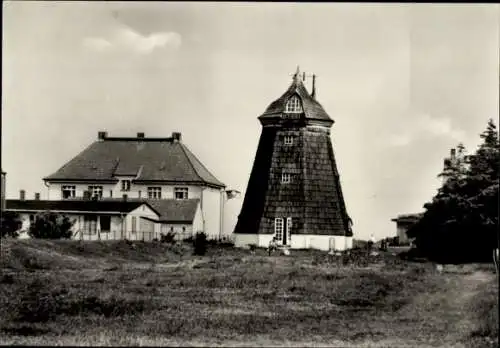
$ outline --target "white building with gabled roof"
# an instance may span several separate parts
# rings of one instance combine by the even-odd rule
[[[170,138],[147,138],[144,133],[137,133],[137,137],[109,137],[106,132],[100,131],[98,135],[98,139],[52,174],[43,179],[48,190],[48,200],[83,200],[86,194],[98,200],[141,200],[149,202],[153,207],[157,208],[164,224],[162,230],[169,231],[173,228],[186,228],[183,224],[191,220],[190,230],[195,233],[202,229],[210,239],[219,239],[230,236],[223,229],[223,207],[226,196],[225,187],[181,141],[181,133],[174,132]],[[176,218],[180,210],[191,212],[188,218],[183,217],[183,222]],[[201,226],[197,226],[197,221],[201,221]],[[182,205],[177,201],[186,201]],[[196,213],[198,206],[200,213]]]

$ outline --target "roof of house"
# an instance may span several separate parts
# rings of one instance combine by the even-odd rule
[[[148,203],[156,209],[160,214],[159,220],[163,222],[178,223],[190,223],[194,220],[199,203],[199,199],[163,199],[159,200],[148,200]]]
[[[285,112],[285,107],[288,99],[295,95],[299,97],[302,103],[303,112],[306,119],[312,119],[316,120],[329,121],[333,123],[333,121],[326,112],[318,101],[309,94],[301,79],[295,76],[293,81],[289,88],[282,96],[271,103],[259,118],[260,119],[272,118],[280,115]]]
[[[156,211],[159,215],[159,221],[163,222],[178,223],[190,223],[194,220],[200,199],[156,199],[134,198],[127,198],[127,202],[146,203]],[[123,202],[123,198],[103,198],[101,202]]]
[[[97,181],[116,181],[118,176],[132,176],[136,182],[178,182],[198,184],[205,184],[216,187],[226,187],[223,183],[218,180],[184,144],[173,138],[126,138],[104,137],[89,146],[54,173],[43,179],[47,181],[69,181],[74,180]]]
[[[403,214],[396,216],[398,217],[391,220],[391,221],[398,222],[415,222],[422,218],[423,214],[424,213],[416,213],[414,214]]]
[[[47,211],[70,212],[97,212],[120,213],[128,213],[145,204],[158,214],[160,216],[160,212],[148,202],[144,201],[103,200],[83,200],[79,199],[61,200],[24,200],[10,199],[6,201],[6,210],[21,211]]]

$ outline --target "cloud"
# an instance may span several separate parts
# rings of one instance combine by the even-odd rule
[[[88,37],[90,38],[85,38],[83,41],[83,45],[88,48],[94,50],[98,51],[102,51],[107,49],[111,47],[112,45],[110,42],[103,38],[102,38]]]
[[[459,141],[465,136],[465,132],[459,129],[454,129],[449,118],[433,118],[428,115],[424,115],[420,120],[420,127],[422,130],[437,136],[446,136]]]
[[[399,147],[406,146],[423,136],[445,137],[449,139],[453,139],[455,141],[462,142],[465,140],[466,134],[463,130],[453,127],[450,118],[440,117],[432,117],[426,113],[415,118],[415,121],[405,125],[406,131],[390,135],[384,140],[388,146]]]
[[[101,37],[88,37],[83,40],[83,45],[87,48],[96,51],[119,50],[126,50],[141,54],[148,54],[159,48],[165,48],[178,49],[182,43],[182,39],[181,35],[175,32],[158,32],[145,36],[140,34],[129,27],[121,26],[110,30],[108,34]]]
[[[394,134],[389,136],[387,141],[390,146],[399,147],[408,145],[412,140],[411,136],[408,134]]]

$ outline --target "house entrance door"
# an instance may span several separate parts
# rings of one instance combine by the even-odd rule
[[[287,238],[288,232],[288,228],[286,227],[289,227],[285,224],[283,231],[282,238],[281,243],[282,241],[282,245],[287,245]]]
[[[283,245],[290,245],[291,241],[291,233],[292,223],[292,219],[291,217],[287,217],[285,227],[284,225],[283,239],[282,241]]]

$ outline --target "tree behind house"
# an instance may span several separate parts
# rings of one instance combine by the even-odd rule
[[[29,229],[28,234],[31,238],[48,239],[70,239],[72,235],[71,229],[74,223],[66,216],[47,211],[36,215],[34,220]]]

